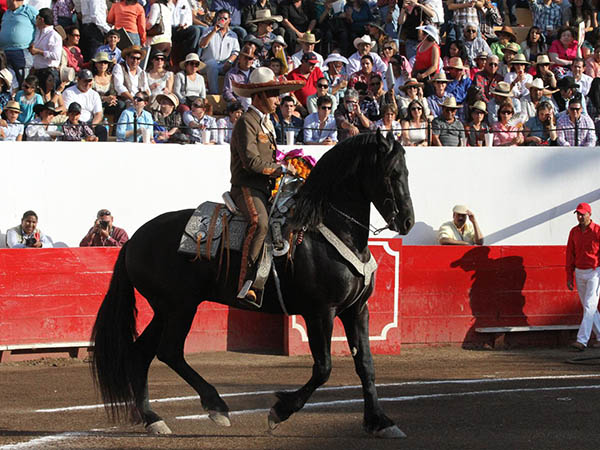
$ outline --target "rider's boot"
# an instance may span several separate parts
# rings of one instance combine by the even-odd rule
[[[243,284],[236,298],[246,301],[256,307],[260,308],[262,306],[257,303],[257,295],[256,291],[252,287],[252,286],[256,277],[256,272],[257,268],[255,263],[249,261],[246,273],[246,279]]]

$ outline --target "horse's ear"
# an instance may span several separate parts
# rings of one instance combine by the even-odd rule
[[[380,146],[384,144],[384,137],[381,131],[380,127],[378,127],[376,131],[376,137],[378,146]]]
[[[393,148],[395,140],[394,136],[391,130],[389,130],[386,137],[391,149]]]
[[[376,132],[376,136],[378,147],[383,153],[386,153],[390,151],[393,147],[393,138],[392,136],[392,141],[389,140],[389,134],[391,134],[391,132],[389,133],[387,139],[386,137],[381,131],[380,127],[378,127]]]

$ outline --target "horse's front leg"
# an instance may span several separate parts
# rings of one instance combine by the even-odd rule
[[[369,316],[368,305],[362,305],[357,301],[353,306],[340,315],[354,361],[356,371],[361,380],[364,400],[364,419],[363,426],[367,432],[378,437],[389,438],[407,437],[385,414],[379,402],[376,390],[375,379],[375,374],[369,341]]]
[[[268,419],[270,429],[274,429],[282,422],[286,420],[294,413],[300,410],[316,389],[325,383],[329,378],[331,371],[331,340],[333,325],[333,321],[336,314],[332,311],[328,311],[322,315],[310,316],[304,316],[307,327],[307,331],[310,347],[314,362],[311,378],[305,385],[296,391],[290,392],[276,392],[278,400],[275,405],[271,408]]]

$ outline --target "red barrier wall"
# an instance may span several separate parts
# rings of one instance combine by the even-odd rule
[[[370,248],[379,265],[374,293],[369,302],[371,343],[374,353],[398,353],[402,344],[476,343],[483,337],[473,331],[475,327],[517,325],[576,324],[580,321],[581,309],[576,293],[565,290],[564,247],[480,247],[402,246],[400,239],[370,240]],[[30,250],[0,249],[0,358],[3,346],[64,343],[88,341],[96,312],[107,288],[118,250],[109,248],[71,248]],[[186,344],[186,352],[234,350],[248,350],[295,354],[308,352],[305,326],[301,317],[287,317],[246,312],[207,302],[200,306]],[[340,322],[336,320],[332,349],[334,353],[347,353],[347,346]],[[138,295],[140,329],[150,320],[152,313],[145,300]]]

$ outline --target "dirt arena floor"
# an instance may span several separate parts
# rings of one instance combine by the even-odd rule
[[[232,428],[220,428],[207,419],[193,390],[163,364],[155,361],[150,372],[150,391],[156,411],[161,414],[175,434],[168,436],[148,436],[140,425],[116,425],[108,421],[92,385],[88,366],[84,361],[61,359],[0,364],[0,450],[44,448],[77,449],[344,449],[583,449],[598,446],[598,411],[600,407],[600,385],[599,360],[589,359],[578,365],[565,362],[575,357],[600,358],[600,349],[574,354],[565,349],[536,349],[497,351],[473,351],[452,347],[405,348],[399,356],[376,356],[378,392],[387,413],[407,435],[405,439],[389,441],[373,438],[362,431],[362,397],[350,357],[335,358],[332,376],[328,383],[312,397],[306,407],[272,433],[267,432],[266,413],[274,401],[273,390],[296,388],[308,379],[312,362],[310,358],[234,353],[218,353],[191,355],[188,362],[216,386],[231,408]]]

